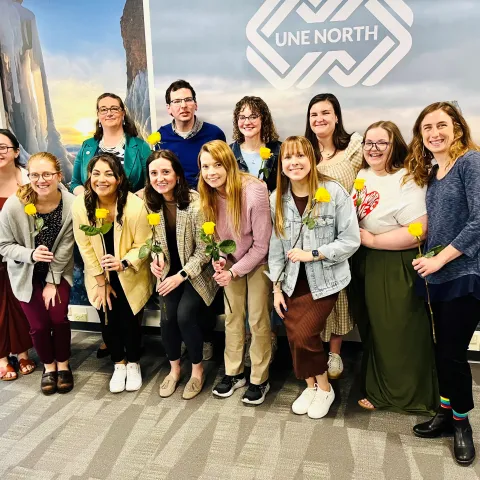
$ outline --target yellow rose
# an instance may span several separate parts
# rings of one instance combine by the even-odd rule
[[[270,149],[266,147],[261,147],[259,153],[262,160],[266,160],[270,158],[271,156],[271,149]]]
[[[149,225],[154,226],[159,225],[160,221],[160,214],[158,213],[152,213],[147,215],[147,218]]]
[[[217,225],[213,222],[205,222],[202,227],[203,231],[206,235],[213,235],[214,233],[215,225]]]
[[[96,209],[95,213],[95,217],[98,219],[106,219],[109,213],[109,210],[102,208],[98,208],[100,209]]]
[[[322,202],[326,203],[330,202],[331,198],[330,194],[326,188],[322,187],[319,187],[315,193],[315,200],[318,202]]]
[[[151,145],[153,146],[161,142],[161,136],[160,132],[156,131],[148,136],[147,138],[147,142]]]
[[[417,238],[422,236],[423,234],[423,227],[421,223],[419,222],[415,223],[411,223],[408,227],[408,231],[412,236],[417,237]]]
[[[24,210],[27,215],[32,216],[36,214],[37,212],[37,210],[34,204],[30,203],[26,205],[25,204]]]
[[[358,191],[364,190],[363,189],[365,184],[365,179],[361,178],[356,178],[354,182],[354,189]]]

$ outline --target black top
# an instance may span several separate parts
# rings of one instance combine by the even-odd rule
[[[106,253],[115,256],[114,245],[114,226],[104,236],[105,243]],[[115,291],[116,287],[120,286],[120,282],[118,278],[118,273],[114,271],[109,271],[110,280],[110,284]]]
[[[308,203],[308,196],[303,197],[299,197],[295,195],[292,190],[292,196],[294,200],[297,209],[300,216],[303,216],[305,210]],[[297,280],[297,284],[299,280],[308,281],[304,262],[300,262],[300,268]],[[305,225],[303,228],[307,228]]]
[[[170,267],[168,275],[169,276],[175,275],[177,273],[183,268],[179,257],[176,233],[176,211],[177,205],[173,202],[164,202],[163,208],[165,223],[165,227],[167,243],[170,259]]]
[[[41,245],[46,246],[51,251],[62,227],[62,220],[63,202],[61,199],[58,205],[53,211],[46,213],[37,213],[38,217],[43,219],[44,223],[44,226],[38,235],[35,236],[35,248]],[[46,262],[37,262],[34,267],[34,273],[40,273],[44,274],[48,273],[49,264]]]

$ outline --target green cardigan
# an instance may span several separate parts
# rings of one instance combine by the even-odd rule
[[[125,148],[124,167],[126,175],[130,182],[132,191],[135,192],[143,188],[145,183],[146,165],[146,161],[151,152],[149,145],[142,139],[138,137],[128,137],[127,135]],[[87,167],[90,160],[97,154],[98,143],[93,137],[84,141],[77,155],[74,163],[72,180],[70,188],[72,192],[78,186],[84,185],[87,179]]]

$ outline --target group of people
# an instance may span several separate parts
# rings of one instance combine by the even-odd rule
[[[291,136],[281,143],[268,106],[260,97],[245,96],[236,104],[233,115],[233,143],[229,146],[221,129],[198,118],[196,93],[190,83],[179,79],[166,90],[166,105],[173,122],[160,128],[160,140],[153,150],[139,137],[120,97],[107,92],[98,98],[95,136],[85,141],[76,157],[70,194],[62,184],[62,171],[56,157],[45,152],[32,155],[24,169],[18,164],[19,142],[9,130],[0,130],[0,254],[4,257],[0,267],[0,374],[3,381],[18,378],[10,354],[17,354],[19,374],[27,375],[36,368],[27,351],[33,344],[44,367],[40,388],[44,394],[67,393],[75,384],[70,366],[70,329],[67,314],[75,242],[83,259],[88,300],[98,309],[104,342],[114,364],[110,392],[135,391],[141,387],[141,325],[143,310],[154,289],[162,297],[161,335],[171,370],[158,388],[161,397],[172,396],[180,380],[183,341],[193,368],[182,397],[191,400],[203,389],[205,348],[216,318],[211,306],[218,295],[225,295],[225,375],[213,389],[214,396],[227,397],[248,384],[241,398],[245,404],[261,405],[269,390],[269,366],[276,347],[276,330],[285,325],[296,377],[307,384],[292,406],[292,412],[317,419],[325,416],[336,396],[329,379],[338,379],[344,370],[341,354],[342,337],[358,325],[364,351],[361,365],[362,408],[431,415],[431,420],[413,427],[416,436],[429,438],[453,433],[455,458],[459,464],[470,464],[476,456],[468,414],[473,408],[472,379],[467,359],[468,345],[477,325],[480,302],[480,208],[477,191],[480,187],[480,152],[460,111],[448,102],[430,104],[418,115],[409,146],[393,121],[377,121],[362,135],[345,131],[339,100],[332,94],[317,94],[308,104],[305,136]],[[213,234],[204,227],[213,224],[217,241],[234,240],[236,250],[214,259],[204,240]],[[251,366],[248,379],[244,367]]]

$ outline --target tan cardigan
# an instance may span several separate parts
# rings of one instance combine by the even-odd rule
[[[139,260],[138,254],[141,247],[151,235],[151,230],[147,220],[147,213],[142,200],[133,194],[129,192],[124,209],[122,221],[123,225],[118,225],[115,214],[114,233],[114,247],[115,257],[120,260],[127,259],[132,266],[124,272],[117,272],[120,282],[133,313],[137,314],[144,306],[152,293],[154,281],[149,268],[149,257]],[[78,227],[82,224],[89,224],[84,201],[83,193],[75,199],[72,209],[73,222],[75,239],[84,262],[85,285],[90,303],[97,309],[97,303],[93,300],[96,290],[97,283],[95,277],[103,273],[100,261],[104,253],[101,239],[99,235],[93,236],[88,236]]]

